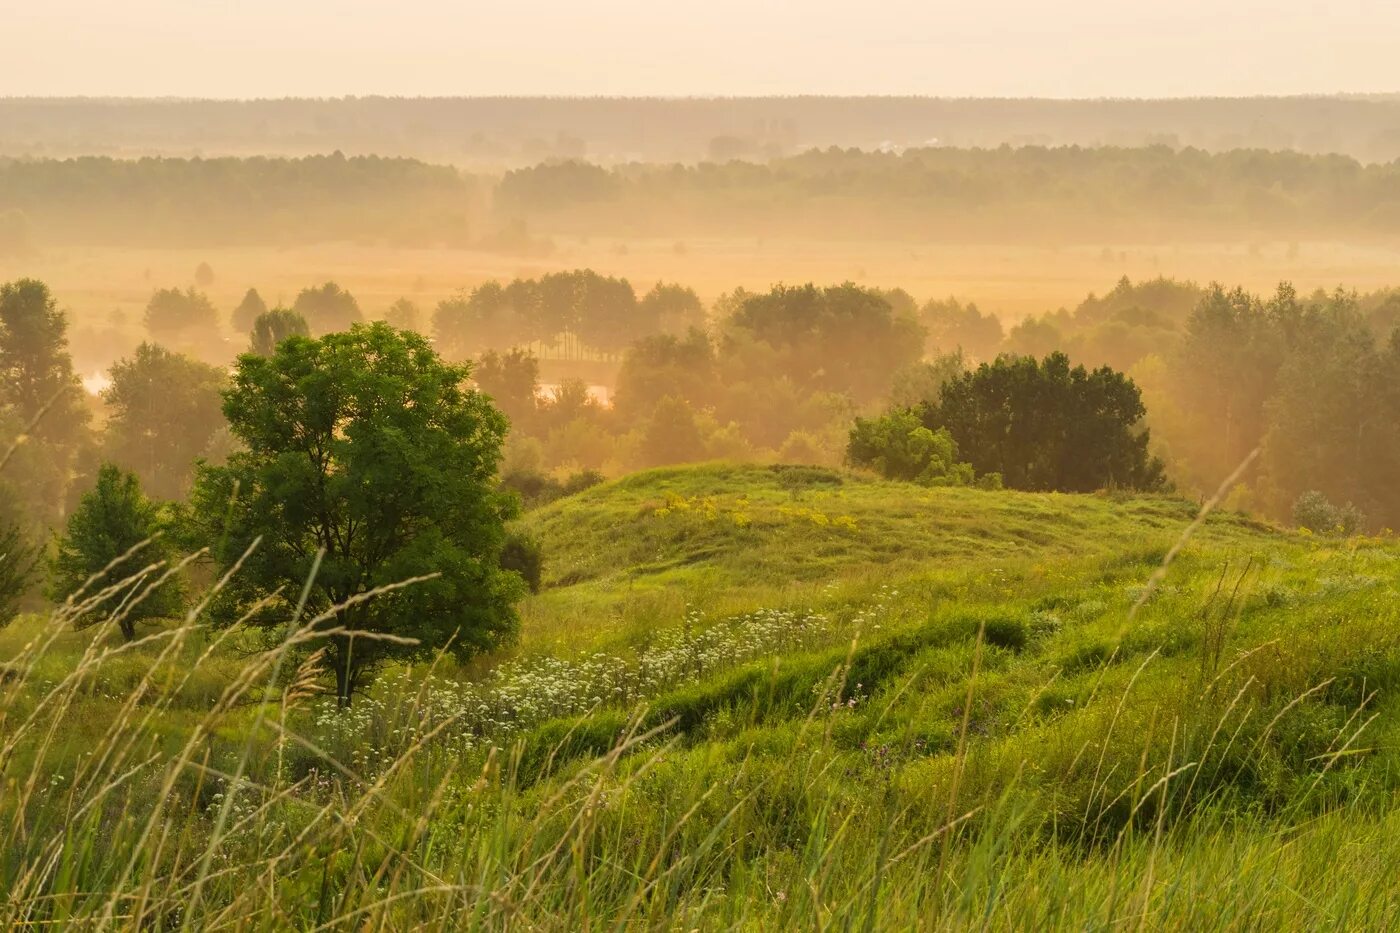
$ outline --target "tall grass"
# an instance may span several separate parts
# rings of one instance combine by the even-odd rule
[[[1400,628],[1389,582],[1394,548],[1297,542],[1263,534],[1225,547],[1058,559],[1001,586],[924,587],[919,574],[829,596],[860,603],[684,618],[646,644],[558,659],[530,654],[465,682],[441,665],[388,675],[362,704],[337,712],[323,692],[316,647],[334,617],[291,618],[277,646],[252,651],[235,628],[212,633],[200,609],[128,645],[111,638],[110,623],[76,632],[78,622],[112,594],[90,593],[6,631],[0,701],[0,924],[140,929],[1086,928],[1391,928],[1398,920],[1394,687],[1400,683]],[[1169,573],[1152,577],[1165,552],[1175,557]],[[139,568],[147,581],[178,568]]]

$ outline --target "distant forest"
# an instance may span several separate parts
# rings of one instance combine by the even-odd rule
[[[657,237],[778,235],[826,241],[911,239],[974,242],[1080,243],[1315,239],[1374,240],[1400,231],[1400,161],[1368,165],[1346,156],[1243,150],[1212,154],[1198,149],[1034,147],[985,149],[923,148],[896,154],[831,148],[765,162],[631,163],[610,168],[579,160],[552,160],[502,174],[476,174],[410,159],[333,155],[298,158],[0,159],[0,254],[72,243],[171,246],[346,241],[431,246],[528,247],[551,235]]]
[[[468,217],[481,212],[474,203],[474,183],[455,169],[403,158],[347,157],[339,153],[295,159],[266,157],[202,159],[146,158],[125,161],[101,156],[70,159],[0,159],[0,255],[65,243],[140,246],[283,244],[369,239],[407,245],[466,242]]]
[[[848,98],[818,97],[706,99],[534,98],[357,98],[236,101],[0,98],[0,155],[61,157],[75,155],[304,155],[331,152],[406,156],[467,167],[512,168],[551,158],[585,158],[597,162],[765,159],[828,146],[899,149],[937,144],[964,147],[1046,145],[1195,147],[1215,151],[1239,148],[1343,153],[1366,163],[1400,159],[1400,96],[1339,96],[1154,100],[945,99],[906,97]]]

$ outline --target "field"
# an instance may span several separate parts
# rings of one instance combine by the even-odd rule
[[[0,820],[0,922],[158,929],[649,928],[667,929],[1394,928],[1400,914],[1391,879],[1400,859],[1393,802],[1400,773],[1400,628],[1393,586],[1400,547],[1388,539],[1329,539],[1280,530],[1230,512],[1195,521],[1199,505],[1166,496],[1067,495],[922,488],[811,468],[709,465],[637,473],[530,512],[520,521],[545,544],[545,587],[527,602],[519,647],[470,667],[393,668],[345,714],[320,692],[295,626],[267,653],[241,634],[173,624],[126,648],[104,632],[72,632],[64,615],[23,617],[0,634]]]
[[[546,254],[458,249],[401,249],[363,243],[287,248],[158,250],[71,247],[49,250],[27,259],[0,259],[0,280],[29,275],[46,281],[71,315],[75,361],[84,374],[100,371],[146,337],[141,318],[153,289],[191,284],[196,266],[208,261],[217,277],[207,291],[225,318],[249,287],[257,287],[269,304],[291,302],[303,287],[332,279],[354,292],[367,316],[378,316],[399,297],[409,297],[429,315],[438,300],[492,278],[530,277],[564,268],[592,268],[604,274],[626,276],[642,291],[658,280],[677,281],[695,288],[707,303],[736,286],[762,291],[779,281],[831,283],[846,279],[870,286],[903,287],[920,300],[953,295],[1001,315],[1009,325],[1027,315],[1078,304],[1089,292],[1104,293],[1124,274],[1136,281],[1162,275],[1206,283],[1215,280],[1268,293],[1282,280],[1292,281],[1303,292],[1342,285],[1362,291],[1392,285],[1396,248],[1385,244],[1318,242],[1291,243],[1087,244],[1076,246],[970,245],[735,239],[666,241],[557,237]],[[228,333],[229,357],[244,348],[247,335]],[[112,311],[120,312],[120,322],[112,326]]]

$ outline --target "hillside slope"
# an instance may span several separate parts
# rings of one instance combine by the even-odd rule
[[[679,622],[689,609],[728,614],[762,606],[845,601],[907,576],[959,586],[980,578],[1045,574],[1054,565],[1104,558],[1159,561],[1196,516],[1197,506],[1170,496],[1114,497],[923,487],[816,468],[713,464],[652,470],[607,483],[525,515],[521,527],[542,542],[545,551],[544,592],[526,607],[526,640],[552,637],[555,648],[576,644],[588,633],[620,628],[647,631]],[[1196,547],[1247,547],[1276,541],[1278,532],[1238,514],[1216,514],[1196,533]]]
[[[22,829],[0,843],[0,923],[10,926],[112,920],[109,927],[537,929],[1081,929],[1125,925],[1155,929],[1394,929],[1400,917],[1393,875],[1400,859],[1400,617],[1394,540],[1316,538],[1216,515],[1183,540],[1195,507],[1166,497],[1058,496],[922,488],[821,471],[711,465],[642,473],[565,499],[520,520],[547,550],[547,587],[526,604],[521,650],[470,669],[391,669],[348,711],[313,693],[314,672],[268,676],[273,657],[182,627],[121,649],[31,616],[0,636],[0,700],[8,737],[0,747],[0,817]]]

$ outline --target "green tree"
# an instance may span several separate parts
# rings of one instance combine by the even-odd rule
[[[307,611],[316,617],[338,607],[334,618],[319,625],[326,635],[340,703],[347,704],[379,663],[391,658],[423,658],[445,648],[462,660],[496,647],[512,636],[518,626],[514,604],[525,589],[519,576],[499,566],[514,498],[497,490],[496,473],[507,422],[484,395],[468,387],[469,367],[445,364],[423,337],[378,323],[314,338],[290,337],[271,357],[241,356],[223,406],[232,430],[246,448],[232,454],[225,466],[200,466],[190,510],[220,567],[229,567],[252,546],[251,553],[214,610],[216,621],[231,624],[261,600],[271,600],[249,620],[270,630],[284,630],[302,588],[310,582]],[[426,575],[432,578],[366,599],[381,588]]]
[[[183,292],[176,288],[159,289],[153,293],[145,311],[144,322],[148,332],[154,340],[166,345],[181,346],[207,339],[218,330],[218,313],[206,295],[192,287]]]
[[[307,287],[298,294],[292,309],[304,318],[315,335],[345,330],[362,321],[362,314],[357,301],[351,293],[343,289],[336,282],[327,282],[319,287]]]
[[[278,308],[259,315],[251,327],[250,352],[266,357],[271,356],[281,342],[291,336],[309,336],[309,328],[305,319],[298,312],[282,308]]]
[[[0,486],[0,627],[13,620],[19,609],[20,601],[31,588],[40,559],[40,551],[26,528],[19,512],[13,490]]]
[[[110,370],[111,383],[101,395],[109,410],[105,442],[108,459],[135,473],[145,488],[160,499],[182,499],[187,494],[196,459],[206,454],[215,435],[223,426],[221,392],[227,379],[223,370],[151,343],[141,343],[130,358],[119,361]]]
[[[1053,353],[1040,362],[1033,358],[1003,356],[944,385],[938,403],[922,409],[920,421],[933,431],[945,427],[977,474],[999,473],[1009,488],[1087,492],[1110,486],[1146,490],[1164,486],[1163,465],[1148,453],[1148,431],[1138,429],[1146,412],[1137,386],[1125,376],[1105,367],[1090,372],[1081,366],[1072,367],[1064,353]]]
[[[58,601],[72,598],[78,603],[99,598],[78,621],[79,628],[105,621],[114,621],[127,642],[135,638],[138,623],[178,615],[184,607],[184,590],[178,575],[169,573],[172,550],[162,534],[169,523],[159,507],[142,493],[138,479],[110,463],[100,467],[95,488],[83,496],[58,542],[51,569],[51,596]]]
[[[57,518],[69,479],[75,453],[86,437],[89,414],[83,390],[75,374],[67,346],[67,321],[44,283],[31,279],[22,279],[0,285],[0,426],[0,444],[20,443],[7,469],[17,495],[31,508],[35,518]]]
[[[248,333],[252,328],[257,318],[268,311],[268,307],[256,288],[249,288],[237,307],[232,312],[231,323],[234,330],[238,333]]]

